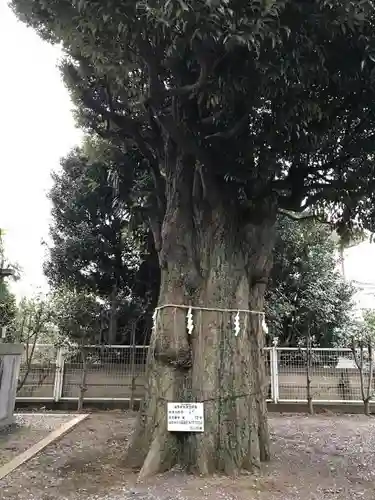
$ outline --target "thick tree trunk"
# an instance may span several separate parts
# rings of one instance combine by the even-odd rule
[[[273,219],[263,217],[261,225],[245,223],[230,207],[217,206],[215,210],[193,209],[188,195],[174,186],[163,223],[159,247],[161,270],[161,285],[158,314],[149,352],[146,395],[135,434],[127,456],[128,465],[140,469],[140,478],[166,470],[177,464],[201,474],[209,474],[218,471],[233,474],[258,467],[261,461],[269,459],[269,444],[265,398],[267,390],[264,368],[262,314],[240,312],[240,332],[235,336],[234,323],[235,313],[226,309],[263,311],[265,286],[270,269],[273,244]],[[205,428],[204,433],[171,433],[167,431],[167,401],[174,402],[204,402]],[[187,331],[186,322],[187,306],[193,306],[194,330],[190,336]]]

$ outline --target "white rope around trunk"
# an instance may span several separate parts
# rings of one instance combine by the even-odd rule
[[[264,311],[259,311],[243,309],[216,308],[210,307],[205,307],[177,304],[165,304],[155,308],[153,315],[153,333],[156,329],[157,317],[159,311],[166,308],[183,309],[187,309],[186,322],[187,333],[191,335],[194,329],[194,325],[193,310],[217,312],[226,312],[234,315],[233,320],[234,335],[237,337],[241,331],[240,316],[241,314],[252,314],[259,315],[259,319],[261,320],[261,326],[264,333],[268,335],[268,327],[265,320],[265,315]]]

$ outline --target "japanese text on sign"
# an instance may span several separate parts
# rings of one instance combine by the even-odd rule
[[[167,408],[168,427],[168,431],[173,432],[204,432],[204,412],[203,403],[168,403]]]

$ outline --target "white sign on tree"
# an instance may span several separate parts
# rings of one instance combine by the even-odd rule
[[[204,407],[203,403],[167,403],[168,432],[204,432]]]

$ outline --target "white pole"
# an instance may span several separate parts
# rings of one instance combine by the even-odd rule
[[[278,365],[278,357],[277,346],[278,340],[276,337],[273,342],[273,345],[270,353],[271,357],[270,361],[271,367],[271,381],[272,399],[274,403],[278,403],[279,397],[279,388]]]

